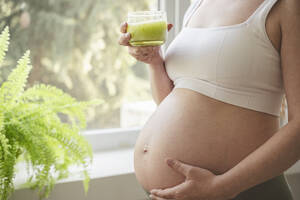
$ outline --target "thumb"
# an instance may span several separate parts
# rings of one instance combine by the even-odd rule
[[[176,171],[182,174],[187,177],[188,175],[188,173],[193,166],[186,164],[178,160],[173,159],[169,158],[165,159],[165,160],[170,167]]]
[[[173,25],[174,24],[168,24],[167,29],[168,27],[168,31],[170,31],[172,29]]]

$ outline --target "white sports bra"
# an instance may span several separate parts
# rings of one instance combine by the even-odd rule
[[[173,41],[168,48],[165,55],[165,65],[168,76],[174,83],[174,88],[185,88],[193,90],[210,97],[230,104],[270,114],[279,117],[282,99],[284,94],[280,61],[280,56],[278,52],[272,44],[267,35],[265,25],[267,15],[277,0],[265,0],[254,12],[247,20],[242,23],[233,25],[225,26],[202,28],[194,28],[185,26],[189,19],[203,0],[195,0],[190,6],[185,14],[183,22],[183,28]]]

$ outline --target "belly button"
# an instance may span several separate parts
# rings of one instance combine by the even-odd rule
[[[143,152],[146,153],[148,151],[148,147],[146,143],[144,146]]]

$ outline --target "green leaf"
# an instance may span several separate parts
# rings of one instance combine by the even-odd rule
[[[7,81],[3,83],[0,89],[0,102],[1,102],[8,107],[11,105],[13,105],[18,102],[19,98],[22,94],[24,90],[25,84],[27,83],[27,79],[30,71],[32,67],[31,68],[29,57],[30,53],[31,52],[27,51],[22,58],[18,61],[18,65],[17,66],[11,73],[8,77]]]
[[[99,105],[104,103],[104,101],[99,99],[95,99],[90,101],[78,102],[72,97],[61,90],[55,87],[48,85],[42,84],[38,84],[26,90],[21,97],[22,101],[38,102],[42,102],[50,109],[55,112],[59,112],[68,115],[73,124],[76,123],[74,116],[80,123],[80,127],[83,128],[85,127],[86,123],[84,110],[88,107],[94,105]]]
[[[2,110],[0,110],[0,134],[4,128],[4,118]],[[1,109],[1,105],[0,107]]]
[[[1,156],[0,154],[0,159],[6,160],[9,153],[10,153],[9,150],[10,147],[9,142],[5,135],[4,124],[4,117],[2,112],[0,110],[0,150]]]
[[[5,28],[2,32],[0,36],[0,68],[2,64],[5,57],[6,53],[8,49],[9,41],[9,29],[10,28],[6,27]]]

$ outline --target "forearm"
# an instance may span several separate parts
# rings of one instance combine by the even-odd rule
[[[231,195],[239,193],[255,185],[259,184],[268,180],[282,173],[290,167],[299,160],[300,156],[300,125],[299,121],[291,121],[283,127],[274,135],[267,141],[257,149],[246,157],[241,162],[231,169],[225,173],[220,176],[220,186],[224,189],[226,193]]]
[[[151,90],[153,98],[157,105],[159,105],[162,100],[172,91],[173,87],[174,87],[173,82],[168,76],[163,62],[159,63],[161,64],[151,65],[149,66],[150,82],[151,86]]]

